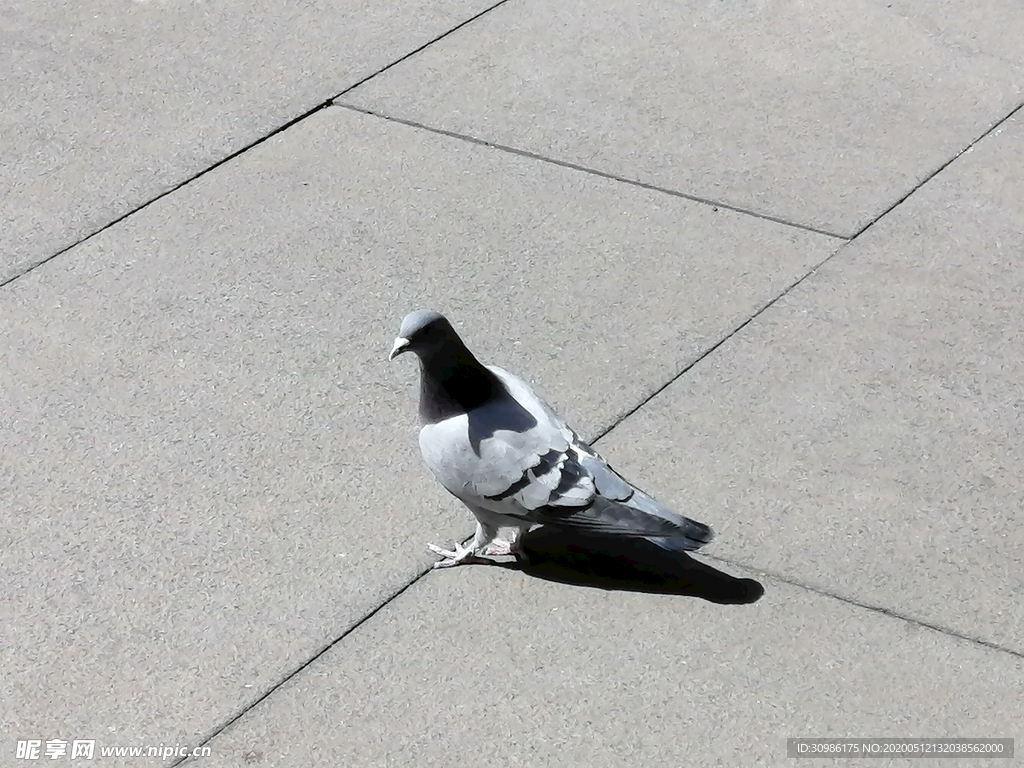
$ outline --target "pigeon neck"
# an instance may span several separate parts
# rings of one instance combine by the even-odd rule
[[[467,413],[493,398],[501,387],[495,375],[485,368],[460,341],[450,343],[421,362],[421,391],[419,408],[421,421],[426,424],[436,423],[450,417]]]

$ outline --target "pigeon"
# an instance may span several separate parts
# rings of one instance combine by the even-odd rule
[[[617,536],[646,539],[673,553],[694,550],[709,542],[714,534],[707,525],[679,515],[629,483],[571,429],[526,383],[501,368],[480,363],[442,314],[424,309],[405,316],[388,360],[407,352],[415,353],[420,362],[419,443],[425,463],[441,484],[473,513],[477,522],[476,533],[467,547],[457,543],[451,550],[430,544],[429,549],[442,557],[434,568],[485,561],[487,556],[524,555],[520,540],[534,525],[551,526],[589,537]],[[514,530],[511,540],[499,539],[501,528]]]

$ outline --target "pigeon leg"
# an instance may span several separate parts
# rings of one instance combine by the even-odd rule
[[[529,526],[520,526],[511,536],[509,542],[501,539],[496,539],[484,550],[483,554],[490,556],[497,556],[510,555],[518,558],[524,554],[522,547],[522,539],[524,534],[529,530]]]
[[[473,539],[467,547],[456,543],[454,550],[447,550],[432,544],[428,544],[428,549],[444,558],[434,564],[433,568],[444,568],[464,564],[486,562],[480,555],[496,538],[499,529],[489,526],[485,526],[478,521],[476,532]]]
[[[516,543],[498,539],[485,549],[483,554],[487,556],[495,556],[516,555],[515,544]]]

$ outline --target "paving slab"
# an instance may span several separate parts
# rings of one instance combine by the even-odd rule
[[[1024,72],[1024,6],[1014,0],[985,0],[981,2],[966,0],[874,0],[880,5],[919,24],[923,29],[946,45],[970,53],[982,53],[999,58]]]
[[[447,310],[482,356],[505,364],[539,383],[588,435],[622,414],[837,247],[833,239],[336,108],[323,110],[0,290],[5,365],[0,370],[0,484],[5,517],[0,574],[7,598],[0,605],[0,697],[4,702],[1,765],[18,738],[95,738],[110,746],[191,742],[242,709],[427,566],[427,541],[448,541],[469,531],[469,517],[421,469],[415,435],[415,366],[384,361],[401,316],[415,307]]]
[[[437,45],[342,97],[345,102],[386,114],[771,215],[847,236],[858,231],[1021,102],[1024,83],[1020,72],[999,59],[949,48],[913,22],[869,1],[706,2],[661,0],[638,7],[610,0],[579,4],[540,0],[523,0],[502,6]]]
[[[825,589],[1024,653],[1024,335],[1021,331],[1024,279],[1020,258],[1024,245],[1024,122],[1017,117],[989,136],[609,435],[606,448],[630,472],[720,531],[715,552]]]
[[[722,606],[693,598],[599,590],[552,583],[498,568],[474,566],[428,575],[211,742],[211,756],[186,763],[212,768],[232,766],[409,765],[447,766],[460,761],[477,766],[777,766],[786,764],[786,738],[983,735],[1013,737],[1024,715],[1019,686],[1024,673],[1023,659],[762,577],[766,594],[752,605]],[[843,760],[842,765],[930,765],[930,761]],[[798,760],[796,765],[836,765],[836,760]]]
[[[343,0],[294,3],[272,0],[220,3],[202,1],[144,0],[12,0],[0,10],[0,145],[4,148],[0,170],[0,282],[69,245],[326,100],[489,6],[489,0],[416,0],[400,4]]]

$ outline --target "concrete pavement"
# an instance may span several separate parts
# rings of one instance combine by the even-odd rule
[[[88,0],[72,3],[19,0],[5,4],[0,29],[0,110],[3,114],[3,161],[0,165],[0,189],[5,190],[0,235],[0,280],[4,280],[72,245],[286,125],[492,5],[478,0],[428,0],[400,5],[318,1],[290,4],[267,1],[228,4],[198,0]]]
[[[415,8],[266,3],[16,4],[5,12],[2,34],[13,77],[3,79],[4,278],[0,307],[6,354],[0,377],[0,469],[3,479],[0,765],[20,765],[18,742],[94,740],[93,761],[61,755],[47,764],[158,765],[185,759],[100,755],[101,747],[208,746],[195,765],[784,765],[787,736],[1016,737],[1024,715],[1024,468],[1023,297],[1024,16],[1013,4],[751,3],[568,6],[529,0],[497,4],[425,1]],[[470,518],[428,479],[415,447],[414,367],[383,360],[401,315],[422,305],[446,310],[481,356],[528,377],[629,477],[719,532],[704,554],[638,576],[591,544],[534,537],[526,569],[469,567],[434,573],[424,544],[467,535]]]

